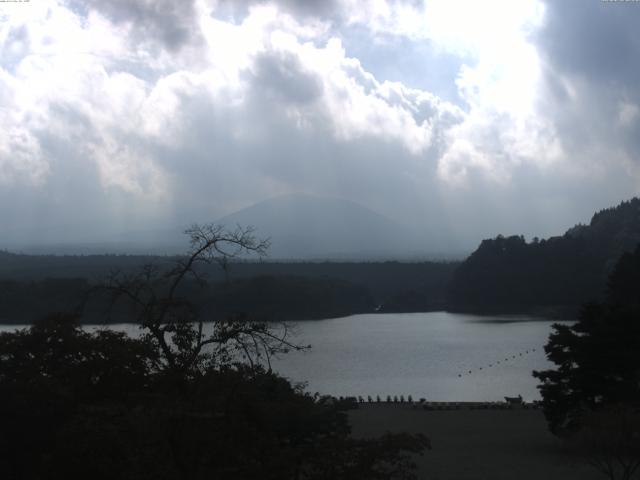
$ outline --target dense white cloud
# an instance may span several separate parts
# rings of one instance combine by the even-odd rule
[[[637,140],[640,100],[631,67],[615,64],[623,88],[620,94],[599,94],[611,78],[589,63],[590,54],[569,60],[562,44],[568,38],[580,52],[582,31],[562,32],[568,10],[533,0],[525,2],[335,0],[330,2],[200,0],[187,2],[62,0],[48,3],[0,4],[0,200],[18,199],[21,206],[0,207],[0,219],[10,224],[9,235],[19,239],[21,229],[34,223],[70,225],[65,234],[76,235],[75,223],[100,222],[101,233],[143,224],[172,224],[214,218],[271,195],[299,191],[340,196],[356,200],[404,222],[421,223],[470,247],[483,235],[501,232],[551,233],[577,220],[592,209],[635,192]],[[455,78],[437,89],[415,84],[415,76],[388,78],[375,74],[350,52],[362,51],[367,43],[390,52],[408,42],[457,62]],[[491,208],[501,213],[478,224],[478,212]],[[632,174],[622,182],[614,181],[621,169]],[[418,48],[406,61],[422,62]],[[456,91],[447,100],[437,91]],[[392,54],[376,61],[393,63]],[[76,212],[80,200],[85,213]]]

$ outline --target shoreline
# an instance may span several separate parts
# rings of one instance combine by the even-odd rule
[[[479,311],[475,312],[466,310],[446,309],[438,309],[436,310],[429,310],[405,312],[380,312],[376,311],[355,313],[351,314],[332,317],[314,318],[291,320],[263,320],[267,323],[307,323],[320,322],[326,320],[333,320],[344,319],[356,316],[365,315],[414,315],[434,313],[443,313],[476,317],[474,321],[481,323],[507,323],[530,322],[552,322],[577,321],[574,319],[562,318],[558,318],[551,316],[546,316],[532,312],[515,312],[511,313],[503,312],[493,312]],[[80,322],[81,325],[94,326],[131,325],[136,325],[139,323],[133,321],[129,322],[120,321],[106,322],[88,320]],[[17,322],[6,319],[0,319],[0,326],[8,326],[29,327],[36,322],[25,323],[24,321]],[[211,323],[210,320],[204,323]]]

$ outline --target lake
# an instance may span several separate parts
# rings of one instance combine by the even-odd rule
[[[543,349],[553,322],[529,317],[491,317],[438,312],[406,314],[368,314],[297,324],[297,338],[300,343],[313,345],[311,351],[291,353],[274,362],[274,369],[294,381],[308,381],[308,391],[337,395],[374,396],[412,395],[414,399],[423,397],[433,401],[493,401],[520,394],[527,400],[540,399],[535,380],[531,375],[532,370],[550,368]]]
[[[412,395],[414,399],[423,397],[431,401],[499,401],[504,397],[521,395],[527,400],[540,399],[536,386],[537,382],[531,375],[532,370],[548,368],[551,364],[546,360],[543,347],[547,340],[552,322],[531,317],[481,316],[439,312],[403,314],[365,314],[333,319],[300,322],[295,325],[295,341],[300,344],[312,344],[311,350],[304,352],[292,352],[274,361],[274,369],[295,382],[307,382],[307,391],[340,396],[380,396],[383,400],[388,395]],[[137,327],[130,325],[113,326],[136,334]],[[17,328],[4,326],[0,329],[8,330]]]

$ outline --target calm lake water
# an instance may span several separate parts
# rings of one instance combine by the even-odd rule
[[[415,400],[422,397],[432,401],[493,401],[520,394],[527,400],[540,399],[536,386],[537,382],[531,375],[532,370],[549,368],[543,348],[549,334],[552,322],[529,317],[495,317],[455,314],[443,312],[404,314],[366,314],[326,320],[302,322],[295,325],[295,341],[300,344],[312,344],[311,351],[286,354],[274,362],[274,369],[295,382],[307,382],[307,391],[339,396],[358,395],[384,398],[388,395],[412,395]],[[113,326],[136,334],[137,327],[130,325]],[[0,327],[2,331],[17,327]]]
[[[548,368],[551,364],[546,360],[543,347],[547,341],[552,322],[528,317],[486,317],[439,312],[405,314],[369,314],[298,324],[297,337],[300,343],[310,343],[313,349],[304,353],[291,353],[275,362],[275,369],[294,381],[307,380],[309,391],[340,395],[380,395],[383,399],[388,395],[412,395],[414,399],[422,397],[432,401],[464,401],[503,400],[504,396],[516,396],[520,394],[527,400],[540,399],[536,386],[537,382],[531,375],[532,370]]]

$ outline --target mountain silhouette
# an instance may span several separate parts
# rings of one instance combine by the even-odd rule
[[[348,259],[379,258],[403,256],[419,251],[419,245],[409,228],[354,202],[343,199],[302,194],[293,194],[268,199],[221,218],[217,222],[231,227],[235,225],[253,226],[259,236],[271,238],[270,257],[282,259]]]

